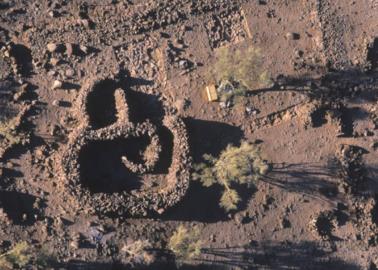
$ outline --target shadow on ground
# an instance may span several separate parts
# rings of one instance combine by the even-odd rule
[[[227,219],[227,215],[224,210],[218,205],[222,194],[222,188],[217,185],[212,186],[208,188],[203,187],[201,183],[196,181],[191,181],[189,190],[186,195],[179,204],[167,211],[161,218],[168,220],[198,221],[203,222],[215,222]],[[194,164],[203,161],[201,157],[205,154],[211,154],[215,156],[219,156],[220,152],[225,149],[228,144],[239,145],[244,135],[240,128],[219,122],[200,120],[190,118],[186,118],[185,123],[188,131],[190,148]],[[252,189],[243,188],[242,199],[244,204],[240,206],[239,210],[243,210],[246,206],[246,204],[256,190]]]
[[[339,179],[339,171],[340,169],[335,161],[330,160],[326,166],[315,163],[282,164],[273,164],[271,172],[261,180],[279,187],[291,192],[302,193],[319,199],[330,200],[334,199],[338,195],[337,179]]]
[[[313,76],[305,74],[299,77],[279,75],[275,80],[274,85],[270,88],[254,90],[249,93],[252,95],[268,92],[295,91],[307,95],[312,99],[320,99],[326,101],[346,100],[353,104],[358,104],[358,100],[362,100],[370,102],[375,102],[378,96],[378,72],[375,70],[371,70],[367,72],[357,68],[351,68],[340,71],[330,71],[323,75],[315,78]]]
[[[57,269],[74,270],[130,270],[134,269],[143,270],[199,270],[217,270],[215,269],[222,270],[231,269],[230,267],[226,266],[217,265],[201,264],[192,265],[188,264],[176,265],[176,263],[172,261],[170,262],[158,263],[148,266],[135,266],[135,267],[124,265],[117,263],[101,263],[93,262],[73,261],[69,261],[71,262],[56,265]]]
[[[109,270],[144,269],[148,270],[152,269],[157,270],[175,269],[188,270],[198,270],[202,269],[206,270],[215,269],[223,270],[240,269],[278,269],[293,269],[316,270],[326,269],[339,270],[356,270],[361,268],[357,265],[350,262],[346,262],[338,258],[332,256],[333,251],[331,247],[323,247],[316,243],[307,241],[297,243],[285,242],[272,242],[269,241],[260,243],[253,243],[249,246],[245,247],[215,248],[206,248],[202,250],[202,257],[207,259],[193,259],[193,261],[178,265],[172,260],[164,261],[160,258],[153,265],[142,267],[133,267],[115,263],[101,263],[77,261],[71,261],[59,266],[69,270],[91,269],[95,270],[100,269]]]
[[[302,242],[298,243],[284,242],[266,242],[262,243],[257,243],[245,248],[230,248],[226,249],[222,248],[218,249],[205,249],[203,253],[214,256],[213,260],[208,261],[208,263],[217,264],[221,266],[229,266],[229,269],[234,269],[238,267],[241,269],[304,269],[313,270],[318,269],[349,270],[360,269],[360,267],[352,263],[348,263],[338,258],[332,258],[332,250],[329,248],[323,248],[313,242]]]
[[[34,214],[39,214],[39,210],[34,208],[34,204],[37,198],[31,195],[14,191],[0,191],[0,204],[6,214],[13,224],[18,225],[22,225],[26,226],[31,225],[35,222]]]

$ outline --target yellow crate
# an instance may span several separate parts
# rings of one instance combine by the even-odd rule
[[[210,102],[217,101],[218,99],[218,97],[215,85],[213,84],[206,86],[206,88],[205,88],[208,101]]]

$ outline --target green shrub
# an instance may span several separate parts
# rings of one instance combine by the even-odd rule
[[[202,241],[200,239],[200,233],[197,227],[189,231],[185,226],[181,225],[180,224],[169,240],[168,247],[175,255],[177,257],[175,258],[187,260],[199,255],[201,252]]]
[[[205,162],[195,165],[194,167],[193,180],[199,180],[205,187],[209,187],[217,183],[225,188],[220,201],[220,206],[224,208],[226,211],[235,210],[241,199],[239,195],[235,190],[231,188],[232,183],[246,184],[249,185],[258,180],[261,176],[266,174],[269,168],[269,167],[260,156],[260,150],[253,144],[243,141],[239,147],[228,145],[226,149],[220,154],[219,158],[216,158],[211,155],[205,154],[203,157]]]

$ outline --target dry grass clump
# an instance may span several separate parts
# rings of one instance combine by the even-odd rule
[[[0,255],[0,269],[4,270],[21,269],[30,269],[26,267],[36,266],[40,268],[37,269],[44,269],[52,265],[56,262],[55,258],[45,250],[38,250],[34,247],[30,245],[26,242],[21,242],[16,244],[13,248],[6,252]]]
[[[220,206],[224,208],[226,211],[235,210],[241,199],[237,191],[230,187],[234,183],[250,185],[268,172],[269,167],[260,156],[260,150],[253,144],[243,141],[239,147],[228,145],[226,149],[220,154],[219,158],[216,158],[211,155],[205,154],[204,157],[205,162],[195,165],[194,169],[195,171],[193,175],[194,180],[199,180],[205,187],[209,187],[214,184],[218,184],[224,186],[224,191],[220,200]]]
[[[16,244],[12,249],[7,252],[0,255],[0,269],[8,270],[9,269],[22,268],[26,266],[30,262],[32,255],[31,256],[31,251],[29,246],[26,242],[23,242]]]
[[[5,151],[9,148],[15,145],[20,144],[26,144],[29,138],[28,135],[18,130],[24,115],[29,108],[25,107],[18,115],[8,120],[0,120],[0,158],[1,158]]]
[[[188,229],[184,226],[180,224],[169,240],[168,247],[175,255],[177,259],[182,259],[186,260],[191,259],[200,254],[201,252],[202,241],[199,239],[200,235],[200,231],[197,227],[191,230]]]
[[[18,134],[17,130],[18,124],[17,117],[13,118],[8,121],[4,121],[0,122],[0,136],[8,142],[8,144],[12,145],[21,143],[23,138],[23,136],[19,134]]]
[[[263,70],[263,60],[261,50],[257,48],[251,46],[244,50],[239,49],[234,52],[231,51],[229,47],[224,47],[219,49],[217,53],[218,60],[214,66],[215,78],[219,81],[228,80],[232,81],[236,81],[240,83],[248,89],[252,89],[264,85],[269,81],[267,72]]]
[[[127,255],[128,263],[132,265],[132,266],[143,265],[149,265],[153,263],[155,259],[155,256],[148,250],[152,248],[152,247],[151,243],[147,240],[138,240],[136,241],[128,240],[122,248],[121,251],[125,253]]]
[[[270,82],[267,72],[263,68],[263,59],[260,49],[251,46],[244,50],[238,49],[236,51],[232,51],[229,47],[220,48],[217,52],[217,60],[212,68],[210,75],[216,82],[218,85],[218,92],[220,92],[220,101],[226,101],[235,96],[245,96],[248,90],[250,90],[262,87],[266,87]]]

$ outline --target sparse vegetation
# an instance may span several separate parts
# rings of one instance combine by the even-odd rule
[[[104,270],[108,269],[165,270],[221,270],[273,269],[378,270],[378,0],[109,0],[0,0],[0,270]]]
[[[35,252],[33,256],[34,264],[38,266],[43,269],[51,266],[57,263],[57,258],[52,254],[50,250],[49,251],[46,247],[42,247],[41,249]]]
[[[184,260],[192,259],[200,254],[201,252],[202,241],[200,239],[200,233],[198,228],[189,229],[182,225],[180,225],[173,234],[169,240],[168,247],[175,255],[177,259]]]
[[[23,242],[16,244],[12,249],[7,252],[0,255],[0,269],[15,269],[16,267],[21,268],[26,266],[30,261],[32,256],[31,255],[31,251],[29,246],[26,242]]]
[[[21,242],[16,244],[13,248],[6,252],[0,255],[0,269],[4,270],[19,269],[25,269],[28,265],[32,265],[42,267],[47,267],[51,265],[55,260],[55,258],[49,254],[44,250],[37,250],[26,242]]]
[[[233,52],[229,47],[220,48],[217,53],[217,60],[212,70],[211,75],[218,85],[218,92],[220,92],[220,100],[224,102],[234,97],[245,96],[248,90],[266,86],[270,82],[267,72],[263,70],[263,60],[260,49],[251,46],[244,50],[239,49]]]
[[[193,175],[194,180],[199,180],[206,188],[216,184],[222,185],[224,187],[224,191],[220,200],[220,206],[224,208],[226,211],[235,210],[241,199],[237,191],[231,188],[232,183],[246,184],[250,185],[261,177],[267,173],[269,167],[260,156],[260,151],[256,145],[243,141],[239,147],[229,145],[220,155],[218,159],[211,155],[205,154],[203,157],[205,162],[195,165],[194,169],[195,171]]]
[[[147,240],[140,240],[134,241],[128,240],[122,248],[122,252],[126,253],[128,261],[129,264],[134,265],[150,265],[155,259],[154,255],[150,252],[147,250],[153,247],[152,246],[151,243]]]
[[[22,142],[22,139],[24,137],[20,134],[18,134],[17,130],[16,130],[18,126],[17,124],[17,120],[18,119],[14,118],[8,121],[4,121],[0,122],[0,136],[1,136],[10,144],[17,144]]]
[[[28,135],[19,131],[18,128],[21,122],[21,120],[28,108],[25,108],[15,117],[8,120],[1,120],[0,123],[0,159],[6,150],[6,149],[14,145],[21,144],[27,142],[28,138]]]

